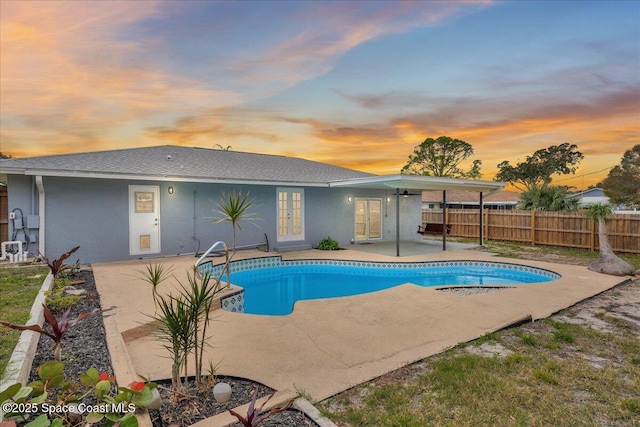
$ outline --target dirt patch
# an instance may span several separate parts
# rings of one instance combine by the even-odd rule
[[[626,283],[618,286],[592,298],[581,302],[559,313],[553,317],[559,321],[584,325],[588,325],[599,331],[616,333],[622,326],[640,337],[640,278]]]

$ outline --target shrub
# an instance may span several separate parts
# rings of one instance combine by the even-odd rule
[[[79,383],[66,378],[64,372],[64,363],[60,361],[51,361],[43,364],[37,370],[39,378],[26,386],[19,383],[13,384],[0,393],[0,403],[2,403],[2,414],[8,426],[23,425],[34,427],[55,427],[100,425],[104,427],[118,426],[123,427],[137,427],[138,423],[133,411],[137,408],[151,406],[155,400],[154,391],[157,385],[143,377],[143,381],[134,381],[126,387],[120,385],[112,386],[117,379],[106,372],[100,372],[95,368],[90,368],[79,377]],[[29,410],[16,410],[21,407]],[[68,408],[64,412],[61,408]]]
[[[339,246],[338,242],[334,240],[330,237],[325,238],[319,242],[318,247],[319,250],[338,250]]]

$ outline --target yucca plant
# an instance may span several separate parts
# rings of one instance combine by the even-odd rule
[[[145,271],[139,271],[139,278],[148,283],[152,286],[152,295],[155,309],[154,314],[157,314],[158,304],[158,300],[159,294],[157,289],[159,284],[172,276],[173,270],[173,266],[167,267],[161,264],[148,264]]]
[[[214,212],[220,215],[220,217],[212,220],[213,223],[229,222],[232,224],[233,240],[232,249],[234,253],[236,250],[236,229],[241,230],[241,222],[246,221],[254,221],[256,218],[255,213],[249,212],[255,200],[249,198],[250,193],[248,192],[243,195],[242,192],[237,192],[233,191],[223,195]]]
[[[211,273],[197,274],[195,267],[188,276],[188,285],[180,283],[179,293],[176,297],[170,294],[166,296],[158,296],[159,312],[151,317],[161,325],[156,334],[158,338],[165,342],[164,347],[170,352],[170,356],[173,362],[172,369],[172,382],[175,390],[181,385],[179,375],[181,369],[184,373],[187,378],[188,368],[188,360],[192,351],[194,355],[196,383],[202,384],[204,348],[207,344],[207,331],[211,318],[211,306],[215,297],[222,289],[220,278],[212,278]]]
[[[158,300],[159,312],[152,318],[160,323],[160,328],[156,331],[156,335],[160,340],[165,342],[164,347],[169,351],[172,362],[172,386],[174,390],[178,390],[181,386],[180,375],[181,368],[184,367],[184,375],[187,376],[187,364],[188,356],[193,348],[193,335],[194,327],[190,310],[187,305],[188,303],[182,295],[175,297],[171,295],[160,296]]]
[[[195,266],[191,274],[188,277],[189,287],[180,284],[181,294],[185,301],[192,317],[191,321],[193,324],[193,349],[195,353],[195,376],[197,384],[201,384],[203,365],[203,358],[204,348],[206,344],[206,333],[210,320],[211,306],[214,298],[222,289],[220,278],[213,279],[210,272],[198,275]]]

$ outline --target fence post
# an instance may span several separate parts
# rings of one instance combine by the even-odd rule
[[[485,209],[485,224],[484,222],[485,231],[484,235],[487,241],[488,240],[490,239],[489,232],[489,209]]]
[[[596,221],[592,219],[591,221],[590,219],[590,227],[591,231],[590,236],[590,251],[594,253],[595,247],[595,243]]]
[[[535,241],[536,236],[535,221],[535,210],[531,210],[531,222],[530,226],[531,242],[532,246],[536,246],[536,239]]]

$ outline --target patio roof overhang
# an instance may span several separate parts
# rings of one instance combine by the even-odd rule
[[[396,201],[396,256],[400,256],[400,190],[411,190],[428,191],[439,190],[443,191],[443,205],[446,209],[446,191],[458,190],[463,191],[472,191],[480,193],[480,207],[479,211],[480,221],[480,230],[479,243],[483,245],[483,193],[491,193],[502,190],[507,184],[500,182],[486,181],[439,177],[397,174],[359,178],[330,182],[329,187],[386,189],[395,189]],[[444,250],[446,250],[446,217],[445,212],[443,208],[442,241]]]
[[[421,190],[425,191],[440,190],[447,191],[454,190],[490,193],[501,190],[507,184],[500,182],[473,180],[439,177],[398,174],[396,175],[385,175],[330,182],[329,187],[343,187],[352,188],[357,187],[364,188]]]

